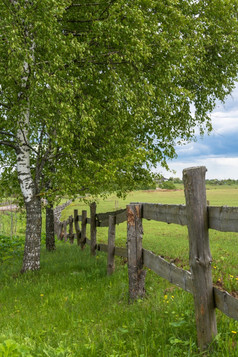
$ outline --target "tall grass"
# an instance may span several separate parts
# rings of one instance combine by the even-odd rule
[[[42,267],[40,271],[22,275],[18,274],[20,259],[18,258],[2,267],[0,275],[1,288],[0,295],[0,356],[145,356],[200,356],[196,344],[196,332],[192,296],[162,280],[151,271],[147,271],[146,284],[147,294],[145,300],[139,300],[133,304],[128,304],[128,286],[127,267],[121,259],[117,259],[115,275],[106,277],[106,254],[100,253],[96,258],[90,256],[88,247],[83,252],[76,246],[72,246],[66,243],[58,243],[56,253],[42,252]],[[218,324],[219,334],[214,342],[212,356],[237,356],[236,333],[238,329],[238,323],[227,318],[218,312]],[[13,349],[10,354],[6,351]]]
[[[17,239],[10,240],[3,236],[0,241],[3,245],[2,257],[9,257],[0,261],[0,357],[4,356],[76,356],[141,357],[168,356],[201,356],[196,346],[196,330],[192,295],[168,283],[148,269],[146,277],[146,298],[133,304],[128,304],[128,279],[127,266],[123,259],[117,258],[115,274],[109,277],[105,274],[107,258],[105,253],[99,252],[96,257],[91,257],[87,246],[83,251],[75,245],[58,242],[56,252],[48,253],[42,246],[41,270],[33,273],[19,274],[21,268],[23,239],[21,245]],[[143,246],[161,255],[188,269],[188,241],[186,228],[145,220]],[[213,278],[215,283],[219,281],[231,292],[237,292],[237,235],[211,231],[210,236],[211,249],[213,257]],[[228,318],[217,310],[218,334],[206,356],[238,356],[237,340],[238,332],[238,322]],[[125,207],[126,202],[136,201],[168,203],[184,203],[183,191],[142,193],[131,193],[125,202],[111,196],[106,201],[98,203],[98,211],[102,212]],[[116,227],[116,245],[125,245],[126,237],[126,223]],[[230,204],[228,199],[224,202],[218,192],[219,197],[209,190],[208,193],[210,204]],[[74,208],[85,209],[81,202],[74,202],[63,214],[65,218],[72,213]],[[107,229],[98,228],[98,240],[107,242]]]

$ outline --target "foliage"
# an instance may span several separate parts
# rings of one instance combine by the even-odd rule
[[[0,132],[1,158],[7,170],[16,166],[16,157],[13,150],[20,142],[16,140],[17,130],[26,128],[23,122],[24,113],[29,110],[29,121],[26,140],[30,150],[31,174],[37,184],[35,188],[39,194],[52,198],[67,191],[72,194],[81,189],[94,193],[131,190],[142,180],[147,180],[150,173],[143,165],[166,164],[166,158],[175,156],[174,141],[193,137],[195,125],[200,125],[202,131],[209,125],[207,113],[211,111],[217,98],[223,100],[232,89],[237,72],[237,18],[237,4],[235,0],[205,2],[139,0],[131,2],[114,1],[107,4],[102,0],[94,4],[83,4],[79,6],[68,0],[54,1],[53,0],[35,1],[34,6],[25,1],[13,1],[7,7],[5,1],[0,2],[1,17],[0,29],[3,34],[0,46],[0,70],[1,78],[0,105],[1,119]],[[189,110],[192,103],[195,107],[195,119]]]
[[[215,179],[208,179],[207,178],[206,183],[210,185],[215,186],[220,185],[218,186],[226,185],[231,186],[238,185],[238,180],[232,179],[225,179],[221,180]]]
[[[177,188],[176,187],[175,184],[171,181],[165,181],[159,185],[160,188],[165,189],[173,190]]]
[[[36,0],[33,4],[26,0],[0,1],[0,147],[0,162],[10,175],[17,173],[27,212],[26,245],[23,270],[40,268],[40,228],[41,214],[40,197],[45,196],[51,204],[59,196],[66,193],[74,195],[80,191],[97,195],[115,191],[120,195],[147,182],[151,177],[150,167],[159,164],[167,168],[167,159],[175,156],[175,143],[193,138],[196,125],[203,131],[210,128],[209,113],[214,107],[216,99],[223,100],[232,90],[237,74],[238,55],[237,42],[237,0],[224,1],[214,0],[207,2],[183,0],[158,1],[154,0],[118,1],[77,4],[69,0]],[[33,217],[39,224],[33,225]],[[190,112],[192,104],[195,113]]]

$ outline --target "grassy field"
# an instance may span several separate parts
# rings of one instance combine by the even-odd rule
[[[196,346],[196,330],[192,295],[166,282],[148,269],[146,277],[146,298],[133,304],[128,304],[128,285],[127,266],[123,259],[117,258],[115,275],[106,277],[106,254],[100,253],[95,257],[91,257],[87,246],[83,252],[75,245],[71,246],[67,243],[57,242],[57,251],[48,254],[42,246],[41,271],[19,275],[22,256],[21,239],[0,238],[2,257],[0,265],[0,356],[108,356],[113,357],[200,356]],[[144,231],[143,246],[171,260],[175,260],[177,265],[188,268],[188,240],[186,227],[171,225],[150,221],[143,221]],[[210,242],[213,259],[213,283],[221,284],[231,293],[238,293],[237,253],[238,234],[210,231]],[[183,190],[173,191],[136,192],[129,194],[125,201],[112,196],[103,201],[98,202],[97,211],[104,212],[122,208],[129,202],[147,202],[177,204],[184,203]],[[238,356],[237,338],[238,334],[238,322],[228,318],[217,310],[218,334],[207,356]],[[208,188],[207,197],[211,205],[219,205],[238,206],[238,190],[229,187],[214,189]],[[126,224],[117,225],[116,245],[124,247],[126,240]],[[75,201],[63,212],[62,219],[66,218],[73,213],[73,208],[89,210],[83,202]],[[98,241],[107,242],[107,228],[98,228]]]

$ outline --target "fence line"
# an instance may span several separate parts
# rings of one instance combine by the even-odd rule
[[[208,231],[209,228],[227,232],[238,232],[238,207],[219,207],[207,206],[205,187],[205,167],[198,167],[184,170],[184,177],[186,205],[170,205],[143,203],[132,203],[125,209],[104,213],[96,213],[96,204],[94,203],[90,206],[91,217],[87,219],[87,211],[82,211],[82,215],[78,215],[78,211],[74,210],[74,217],[70,216],[66,221],[60,223],[57,232],[59,239],[68,239],[72,244],[75,237],[82,250],[87,243],[91,248],[91,254],[95,255],[96,250],[108,253],[108,259],[107,270],[108,274],[112,274],[115,266],[114,256],[119,256],[127,258],[128,262],[129,286],[129,294],[131,301],[144,294],[144,287],[145,273],[143,266],[147,267],[163,278],[193,295],[196,315],[198,345],[202,351],[211,343],[217,332],[215,310],[217,308],[229,317],[238,320],[238,300],[227,292],[220,290],[212,285],[211,266],[211,260]],[[151,252],[142,248],[142,219],[153,220],[188,226],[190,257],[189,263],[191,272],[178,267],[174,264]],[[115,225],[127,221],[127,248],[115,247]],[[108,244],[96,243],[96,227],[109,227],[108,238]],[[86,224],[91,226],[90,241],[86,236]],[[74,221],[75,235],[72,229]],[[81,222],[81,231],[78,223]],[[69,233],[66,232],[69,224]]]
[[[184,226],[187,225],[186,205],[171,205],[165,204],[143,203],[143,218],[149,220],[153,220],[168,223],[168,224],[172,223]],[[224,232],[238,232],[238,207],[216,206],[207,206],[208,214],[208,228]],[[116,211],[96,214],[96,227],[109,227],[109,216],[112,215],[116,217],[116,225],[127,221],[126,209],[122,209]],[[82,215],[78,215],[77,220],[82,223]],[[87,217],[87,224],[91,224],[91,219]],[[69,218],[65,221],[69,224]],[[131,203],[136,205],[136,202]]]

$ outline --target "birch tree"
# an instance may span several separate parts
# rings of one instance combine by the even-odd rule
[[[121,192],[131,189],[141,180],[149,177],[151,166],[159,164],[166,166],[167,159],[175,156],[175,144],[192,138],[197,125],[202,132],[211,129],[209,116],[217,99],[223,101],[232,90],[237,74],[238,53],[237,44],[237,0],[192,1],[188,0],[138,0],[132,1],[118,0],[90,2],[85,3],[68,0],[0,0],[0,134],[1,160],[8,167],[16,167],[19,181],[27,212],[26,243],[22,271],[40,269],[41,196],[60,195],[71,190],[84,189],[96,194],[114,190]],[[49,182],[52,188],[46,189]],[[190,110],[193,105],[195,114]]]

